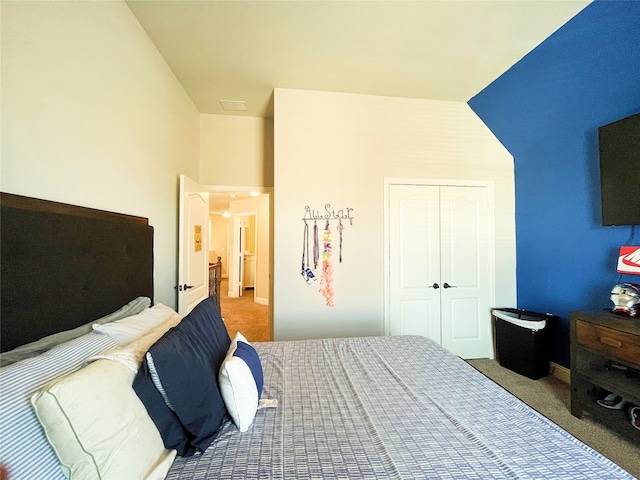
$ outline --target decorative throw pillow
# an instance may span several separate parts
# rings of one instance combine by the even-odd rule
[[[190,443],[193,437],[183,426],[175,412],[168,407],[163,398],[153,383],[146,359],[145,357],[136,375],[132,386],[136,394],[142,402],[148,414],[151,418],[161,436],[164,446],[167,448],[176,450],[178,455],[185,457],[194,455],[196,451],[195,447]]]
[[[218,372],[231,342],[213,297],[208,297],[199,304],[174,328],[165,333],[148,351],[133,385],[160,431],[167,448],[176,448],[180,456],[188,456],[197,451],[204,451],[213,440],[227,412],[218,387]],[[169,422],[173,414],[185,432],[182,437],[172,436],[170,430],[175,434],[177,427]],[[161,405],[158,399],[165,395]],[[153,376],[159,388],[154,386]]]
[[[228,351],[219,373],[220,390],[226,407],[236,426],[242,432],[247,431],[255,417],[263,387],[263,371],[259,356],[254,348],[242,334],[238,332]]]

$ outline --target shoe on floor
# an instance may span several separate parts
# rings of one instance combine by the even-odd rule
[[[601,406],[609,409],[620,410],[624,408],[625,402],[623,398],[616,394],[612,393],[608,395],[603,399],[597,400],[597,403]]]
[[[639,406],[635,406],[630,409],[631,423],[635,428],[640,430],[640,408]]]

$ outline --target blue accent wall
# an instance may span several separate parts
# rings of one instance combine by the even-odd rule
[[[551,361],[569,367],[569,313],[573,310],[610,308],[610,288],[620,281],[640,283],[640,276],[624,275],[621,279],[616,269],[619,246],[626,244],[640,245],[640,229],[636,228],[635,239],[630,239],[633,229],[629,226],[602,227],[599,180],[598,127],[636,113],[640,112],[640,1],[597,1],[592,3],[467,103],[514,156],[516,208],[517,307],[559,315],[560,321],[553,328],[554,346]]]

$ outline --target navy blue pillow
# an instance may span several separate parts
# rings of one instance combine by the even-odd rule
[[[204,451],[212,441],[224,418],[226,411],[218,386],[218,372],[231,342],[213,297],[208,297],[199,304],[175,327],[171,329],[149,349],[147,354],[152,357],[155,370],[170,406],[184,427],[193,437],[191,444],[198,451]]]
[[[185,430],[177,416],[165,403],[161,395],[153,384],[150,372],[145,358],[133,382],[133,389],[141,400],[154,423],[159,431],[164,443],[165,448],[177,450],[178,455],[183,456],[190,456],[194,454],[196,450],[192,445],[193,436],[189,432]]]
[[[167,406],[175,415],[184,429],[188,433],[186,437],[191,448],[184,448],[181,443],[183,453],[177,452],[184,457],[198,451],[204,451],[213,440],[226,414],[226,409],[218,387],[218,372],[231,342],[213,297],[208,297],[199,304],[175,327],[166,332],[147,352],[147,356],[151,356],[153,362],[144,362],[147,368],[138,372],[138,376],[146,376],[146,371],[157,376],[166,399]],[[164,443],[167,448],[177,448]],[[161,409],[156,407],[152,410],[156,412]],[[166,411],[161,416],[166,419]],[[148,387],[145,379],[144,386]],[[153,397],[147,393],[146,397]]]

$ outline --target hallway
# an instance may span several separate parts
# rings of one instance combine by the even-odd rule
[[[239,330],[249,342],[263,342],[271,340],[268,316],[270,308],[266,305],[258,304],[253,301],[253,290],[249,289],[244,291],[243,297],[228,297],[228,279],[222,278],[220,286],[220,296],[221,312],[231,339],[233,339]]]

